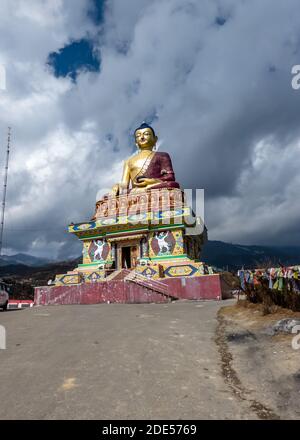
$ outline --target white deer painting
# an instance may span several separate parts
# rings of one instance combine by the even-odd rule
[[[93,242],[97,248],[94,253],[94,261],[101,260],[102,260],[102,257],[105,244],[106,244],[104,240],[98,239],[100,240],[94,240]]]
[[[159,232],[156,237],[158,242],[159,250],[160,253],[168,253],[170,250],[170,246],[168,242],[167,244],[166,238],[168,237],[169,233],[169,231],[165,231],[167,232]]]

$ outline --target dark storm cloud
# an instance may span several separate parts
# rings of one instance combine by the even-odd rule
[[[145,0],[110,0],[105,3],[104,15],[98,24],[89,18],[91,3],[77,0],[77,10],[71,2],[31,2],[32,17],[19,4],[13,9],[8,1],[1,4],[2,12],[21,31],[3,48],[0,63],[9,65],[11,89],[1,95],[1,131],[9,123],[13,125],[15,154],[9,178],[8,218],[11,231],[7,230],[7,247],[11,250],[64,257],[78,252],[77,241],[65,235],[64,228],[69,223],[91,218],[96,197],[120,179],[123,161],[135,149],[130,134],[140,122],[150,116],[161,143],[160,149],[168,151],[172,156],[177,179],[186,188],[206,188],[206,219],[210,238],[250,244],[300,244],[299,228],[300,152],[299,112],[300,92],[291,88],[291,67],[300,63],[300,19],[297,0],[243,2],[231,0],[160,0],[150,2]],[[72,41],[93,40],[95,53],[101,54],[101,72],[80,72],[74,85],[69,78],[57,78],[45,65],[50,52],[58,52]],[[39,42],[28,49],[24,58],[24,48],[34,40]],[[6,21],[2,18],[2,29],[5,34]],[[29,234],[18,231],[23,227]]]

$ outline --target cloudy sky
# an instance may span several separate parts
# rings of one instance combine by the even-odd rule
[[[205,188],[205,218],[210,239],[246,244],[289,245],[300,244],[300,91],[292,88],[291,66],[300,63],[300,18],[298,0],[9,0],[0,0],[0,64],[6,69],[6,90],[0,90],[0,167],[4,168],[7,126],[13,127],[5,225],[4,252],[10,254],[21,252],[61,259],[80,254],[80,246],[76,239],[66,233],[67,223],[88,220],[93,212],[97,193],[103,192],[121,178],[123,160],[134,152],[133,129],[144,120],[152,122],[161,142],[160,149],[171,154],[177,179],[184,188]]]

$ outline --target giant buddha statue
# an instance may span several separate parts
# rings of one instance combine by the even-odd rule
[[[146,123],[142,123],[134,132],[135,142],[139,152],[125,161],[122,179],[120,183],[113,186],[112,193],[115,195],[120,195],[125,192],[136,193],[150,189],[171,188],[180,188],[179,184],[175,181],[175,176],[170,157],[168,153],[155,151],[155,147],[158,139],[153,128]]]

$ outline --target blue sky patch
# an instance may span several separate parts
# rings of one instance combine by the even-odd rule
[[[92,42],[86,39],[81,39],[83,40],[74,41],[64,47],[57,52],[50,53],[48,57],[47,63],[53,68],[55,76],[59,77],[61,76],[65,77],[70,76],[74,82],[80,70],[95,71],[100,71],[100,60],[95,55]]]
[[[88,10],[87,14],[90,19],[97,25],[100,25],[104,20],[104,16],[105,6],[106,0],[90,0],[90,7]]]
[[[222,26],[226,23],[227,19],[226,21],[226,18],[219,16],[220,17],[216,17],[215,22],[217,25]]]

